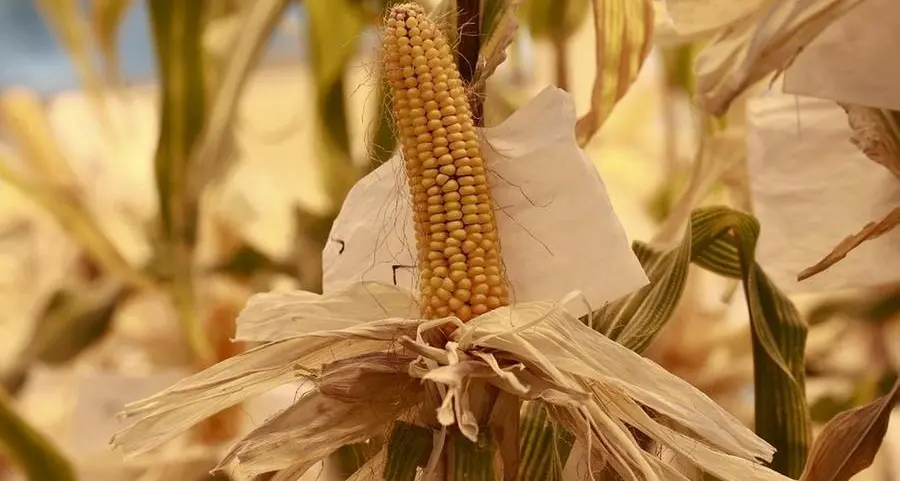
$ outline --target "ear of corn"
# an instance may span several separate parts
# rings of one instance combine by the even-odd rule
[[[422,315],[427,319],[454,315],[464,322],[499,306],[508,304],[508,288],[502,266],[494,211],[484,164],[465,89],[453,57],[453,51],[438,27],[418,4],[400,4],[391,9],[385,22],[384,52],[385,68],[392,92],[393,106],[412,198],[417,248]]]

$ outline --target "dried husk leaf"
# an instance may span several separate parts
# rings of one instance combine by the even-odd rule
[[[865,225],[862,230],[846,238],[839,244],[827,255],[817,263],[801,272],[798,276],[798,280],[803,280],[811,277],[826,270],[847,256],[852,250],[856,248],[864,242],[875,239],[889,232],[900,224],[900,207],[894,209],[879,221],[871,222]]]
[[[317,390],[310,391],[294,404],[241,439],[224,458],[216,469],[230,472],[238,481],[253,480],[255,476],[288,469],[292,472],[302,473],[333,452],[337,447],[359,442],[383,433],[400,414],[421,401],[420,397],[407,392],[403,383],[380,386],[382,399],[348,403],[330,397]]]
[[[813,445],[806,468],[801,476],[800,481],[849,481],[853,476],[870,466],[881,445],[887,430],[891,412],[900,394],[900,381],[898,381],[889,393],[865,405],[839,414],[826,424]]]
[[[393,286],[375,282],[365,282],[351,285],[347,290],[326,294],[317,294],[305,291],[275,292],[258,294],[252,297],[237,319],[236,339],[244,341],[278,341],[317,331],[331,331],[365,322],[391,318],[414,318],[419,311],[418,303],[409,292]]]
[[[569,315],[556,304],[535,302],[497,310],[473,320],[460,329],[460,346],[477,346],[500,350],[519,358],[543,372],[555,383],[564,386],[589,382],[596,396],[600,388],[604,393],[619,392],[687,427],[719,449],[746,459],[770,459],[774,449],[753,434],[708,398],[683,381],[665,372],[662,368],[592,330]],[[632,456],[630,462],[640,464],[639,457]],[[569,339],[579,339],[577,344]]]
[[[849,124],[853,130],[851,141],[872,160],[885,167],[900,180],[900,117],[897,112],[858,105],[840,103],[841,107],[847,112]]]
[[[697,80],[695,102],[709,113],[719,116],[725,113],[734,99],[753,84],[774,72],[785,69],[803,47],[813,40],[833,22],[863,0],[767,0],[752,12],[744,10],[745,6],[723,17],[734,18],[733,22],[723,26],[697,57],[694,70]],[[709,12],[698,13],[698,18],[703,18],[702,27],[695,28],[701,32],[712,26],[717,2],[708,2],[702,7],[695,2],[681,0],[683,11],[705,9]],[[677,29],[692,30],[690,20],[684,19],[679,26],[677,15],[673,14]],[[679,2],[670,2],[670,13],[674,10],[673,5]]]
[[[324,366],[321,374],[316,381],[318,390],[324,395],[345,403],[363,403],[369,401],[382,402],[388,394],[382,388],[386,386],[399,386],[401,391],[408,391],[412,397],[416,395],[422,390],[420,382],[408,375],[409,364],[413,361],[412,357],[386,352],[371,352],[348,358],[338,360]]]
[[[593,8],[596,42],[595,52],[596,72],[592,89],[590,110],[583,116],[578,119],[575,130],[579,146],[586,145],[610,115],[616,103],[623,97],[637,77],[651,47],[654,22],[654,9],[651,0],[593,0]]]
[[[404,319],[386,319],[328,332],[313,332],[266,344],[225,360],[200,373],[182,380],[166,390],[151,397],[126,406],[123,417],[142,417],[139,421],[116,435],[111,442],[130,455],[142,454],[172,439],[206,417],[278,386],[311,376],[310,371],[335,360],[388,349],[398,337],[414,333],[420,321]]]

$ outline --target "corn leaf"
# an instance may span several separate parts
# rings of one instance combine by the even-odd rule
[[[804,373],[804,349],[807,328],[793,304],[771,282],[756,263],[754,255],[759,226],[754,217],[723,207],[695,209],[686,235],[680,246],[663,254],[637,242],[633,248],[651,280],[650,284],[629,296],[610,304],[594,314],[595,328],[607,333],[609,337],[638,352],[646,348],[671,316],[683,290],[689,259],[696,264],[724,276],[742,280],[749,310],[752,329],[755,386],[756,432],[777,449],[771,466],[781,473],[796,478],[802,472],[810,438],[810,422],[805,400]]]
[[[0,447],[9,454],[29,481],[76,481],[76,476],[68,460],[54,447],[52,443],[31,427],[15,411],[10,399],[5,391],[0,390]]]
[[[731,6],[729,12],[720,16],[724,23],[698,56],[695,63],[697,86],[695,101],[700,107],[716,116],[723,115],[734,99],[753,84],[774,72],[783,70],[801,50],[837,19],[863,0],[769,0],[759,4],[758,8],[748,11],[749,3]],[[718,2],[709,2],[702,5],[690,0],[676,0],[669,3],[669,10],[675,20],[676,28],[686,31],[704,30],[714,25],[714,19],[723,8]],[[689,12],[696,11],[693,17],[682,16],[680,22],[678,12]],[[698,26],[691,26],[696,21]]]
[[[521,14],[529,31],[533,37],[543,39],[560,33],[564,39],[570,38],[587,18],[590,6],[590,0],[566,0],[566,4],[562,5],[555,0],[525,0],[521,9]],[[562,21],[557,23],[555,16],[562,15]],[[561,27],[562,31],[558,33],[554,31]]]
[[[691,233],[689,229],[679,247],[660,254],[641,242],[634,243],[633,248],[650,281],[648,285],[629,295],[606,306],[593,315],[594,329],[634,351],[641,352],[647,348],[675,310],[686,285],[692,250]]]
[[[84,201],[76,177],[53,134],[50,124],[37,97],[30,92],[12,89],[0,96],[0,123],[5,127],[7,136],[19,150],[27,166],[33,171],[32,176],[22,173],[10,167],[16,163],[13,156],[0,151],[0,178],[9,183],[52,215],[64,230],[91,255],[94,260],[110,273],[137,285],[147,285],[147,281],[132,268],[101,228]]]
[[[817,263],[802,271],[798,276],[798,280],[803,280],[811,277],[826,270],[847,256],[851,251],[867,241],[875,239],[889,232],[900,225],[900,206],[890,212],[883,218],[880,221],[868,223],[858,232],[849,236],[842,241],[827,255]]]
[[[448,481],[497,481],[494,466],[495,444],[490,433],[485,430],[479,432],[477,443],[470,440],[458,430],[453,430],[448,433],[449,443],[447,447],[448,468],[452,474],[448,477]]]
[[[188,180],[190,155],[203,129],[206,110],[203,69],[202,37],[205,0],[185,2],[174,0],[150,0],[148,4],[153,30],[161,88],[161,125],[155,160],[156,181],[160,207],[161,233],[164,243],[165,259],[169,262],[173,278],[173,295],[190,345],[201,360],[210,361],[214,356],[196,317],[193,290],[193,250],[196,243],[199,193],[190,191]]]
[[[506,50],[513,41],[518,27],[518,12],[524,0],[492,0],[485,2],[485,11],[482,21],[482,44],[479,54],[480,59],[477,66],[473,84],[473,88],[477,91],[481,90],[487,80],[501,63],[506,60]]]
[[[122,81],[118,58],[118,42],[117,37],[120,25],[134,0],[93,0],[91,4],[91,24],[94,36],[104,61],[105,79],[112,85],[121,85]]]
[[[643,63],[650,51],[654,21],[654,9],[651,0],[593,0],[593,9],[596,38],[595,60],[597,69],[591,95],[591,106],[588,112],[577,121],[576,128],[576,136],[580,145],[584,146],[601,127],[609,116],[616,103],[623,97],[637,77]]]
[[[361,173],[354,167],[351,150],[344,83],[344,71],[352,56],[356,54],[360,34],[365,26],[365,13],[360,3],[347,0],[308,0],[305,5],[309,18],[309,34],[308,45],[312,46],[311,61],[316,87],[316,128],[318,132],[317,157],[321,163],[327,192],[333,207],[337,208]]]
[[[416,479],[417,467],[425,467],[432,450],[432,431],[426,428],[403,422],[397,422],[394,426],[387,448],[387,461],[384,472],[384,481],[412,481]]]
[[[900,112],[850,104],[839,104],[847,112],[849,124],[853,130],[851,141],[872,160],[884,166],[900,180]]]
[[[805,398],[805,369],[804,358],[807,327],[792,303],[769,279],[755,261],[755,248],[759,233],[759,222],[749,215],[723,207],[697,209],[692,217],[693,261],[700,266],[724,276],[742,280],[752,331],[755,389],[755,432],[777,449],[770,467],[787,476],[797,478],[802,472],[806,459],[811,435],[809,414]]]
[[[89,24],[83,13],[77,0],[37,0],[36,2],[48,23],[72,58],[81,81],[92,100],[97,111],[100,116],[101,124],[105,127],[109,126],[102,98],[104,87],[102,76],[94,61],[91,41]]]
[[[848,481],[856,474],[870,466],[881,445],[888,427],[890,415],[900,393],[900,381],[897,381],[889,393],[865,405],[839,414],[827,423],[813,445],[807,465],[800,479],[802,481]]]
[[[563,428],[555,424],[549,416],[546,408],[539,403],[529,402],[523,408],[520,430],[520,462],[517,480],[522,481],[539,480],[554,481],[562,481],[564,467],[574,442],[574,436]]]
[[[198,139],[191,166],[190,179],[193,191],[198,192],[209,182],[224,175],[227,171],[228,157],[225,150],[229,144],[227,139],[232,127],[238,103],[250,73],[258,62],[267,42],[278,25],[290,0],[260,0],[249,4],[242,16],[240,34],[229,48],[230,54],[227,58],[222,76],[213,95],[209,115],[201,135]]]

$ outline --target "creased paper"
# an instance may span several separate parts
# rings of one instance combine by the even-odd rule
[[[900,42],[900,17],[897,13],[897,0],[866,0],[830,26],[815,40],[802,51],[785,73],[784,82],[784,92],[886,109],[900,110],[900,64],[891,60]]]
[[[512,301],[522,302],[559,298],[574,290],[581,290],[594,308],[645,285],[648,281],[629,244],[611,204],[600,176],[574,139],[575,111],[571,98],[561,90],[552,87],[545,90],[501,125],[485,129],[484,152],[495,205],[503,259],[507,270]],[[409,195],[401,158],[396,156],[362,180],[351,190],[333,226],[328,244],[323,253],[325,292],[363,281],[382,281],[416,292],[415,241]]]
[[[863,244],[830,269],[802,282],[796,280],[798,273],[820,260],[847,236],[858,231],[869,222],[880,219],[900,204],[900,182],[881,166],[871,161],[850,142],[851,133],[844,111],[833,102],[772,92],[752,99],[748,102],[748,164],[754,209],[762,227],[758,248],[758,259],[763,267],[779,286],[790,292],[807,292],[876,286],[900,279],[900,231],[892,232]]]

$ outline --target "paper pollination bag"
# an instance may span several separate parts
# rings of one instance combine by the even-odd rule
[[[892,110],[900,110],[900,64],[890,59],[896,58],[896,49],[900,42],[900,16],[897,12],[898,4],[897,0],[865,0],[829,27],[799,54],[793,63],[785,72],[784,89],[786,93],[802,95]]]
[[[859,231],[868,223],[882,219],[894,208],[900,205],[900,183],[888,170],[868,158],[850,142],[851,132],[845,111],[833,101],[784,94],[777,89],[752,98],[748,103],[748,132],[747,157],[753,208],[762,225],[757,257],[764,269],[785,291],[799,293],[879,286],[900,280],[900,230],[895,230],[859,246],[844,259],[825,271],[801,282],[797,282],[797,275],[820,260],[846,237]]]

